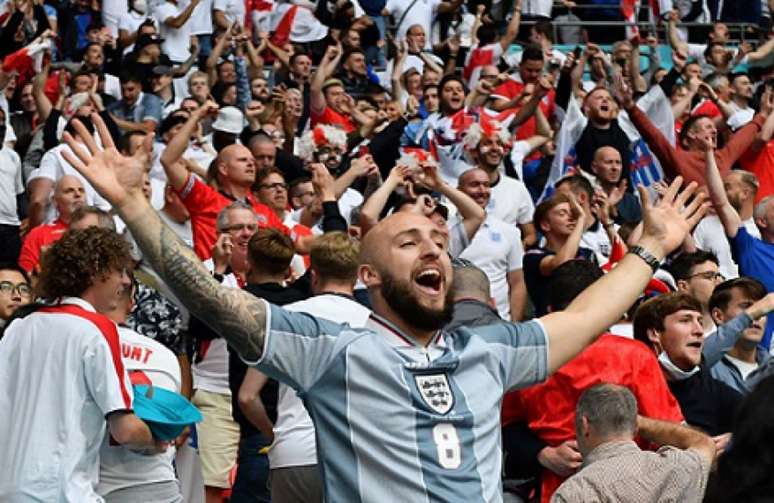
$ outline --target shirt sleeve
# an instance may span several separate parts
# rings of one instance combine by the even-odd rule
[[[261,371],[301,392],[310,389],[326,371],[335,359],[346,347],[352,337],[344,336],[344,333],[357,336],[357,332],[346,330],[346,326],[299,312],[291,312],[266,302],[267,309],[266,330],[263,352],[260,358],[256,361],[243,360],[249,365],[254,365]]]
[[[518,207],[517,222],[520,224],[525,224],[533,222],[534,209],[534,205],[530,194],[524,183],[523,184],[520,180],[516,186],[518,192],[515,196],[516,200],[520,202]]]
[[[122,362],[120,352],[120,346],[117,334],[115,334],[115,340],[112,344],[102,336],[95,338],[95,343],[90,346],[84,358],[84,376],[90,393],[103,415],[107,415],[114,411],[125,410],[131,410],[133,398],[131,384]]]
[[[146,95],[144,100],[143,107],[143,114],[142,121],[149,120],[156,122],[157,124],[161,122],[162,106],[161,100],[156,97],[152,95]]]
[[[39,165],[29,176],[28,183],[33,180],[39,178],[46,178],[56,183],[58,172],[56,154],[55,152],[50,150],[43,155]]]
[[[744,272],[743,260],[746,254],[751,253],[753,248],[755,245],[755,238],[748,233],[743,224],[739,228],[735,237],[728,239],[731,246],[732,258],[740,266],[740,273],[747,274],[745,270]]]
[[[481,338],[492,347],[492,352],[501,362],[501,368],[504,373],[503,378],[504,390],[523,388],[547,379],[548,345],[548,338],[542,323],[536,319],[527,322],[519,323],[504,322],[476,328],[472,332]]]
[[[199,214],[201,210],[212,209],[213,201],[216,197],[216,191],[204,183],[195,176],[191,174],[182,190],[179,193],[180,198],[186,208],[192,216]]]
[[[635,374],[631,376],[631,389],[637,400],[639,413],[650,418],[674,422],[682,422],[684,418],[679,405],[669,389],[660,366],[654,353],[641,345],[637,351],[638,358],[631,358],[636,361]]]
[[[508,272],[519,270],[523,269],[524,250],[520,238],[520,232],[514,226],[510,226],[505,229],[509,236],[509,240],[511,244],[507,257],[508,266],[507,268]]]

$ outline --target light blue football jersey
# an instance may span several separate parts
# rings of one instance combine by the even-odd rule
[[[315,423],[319,463],[327,502],[501,502],[500,406],[504,391],[529,386],[547,378],[547,336],[541,323],[537,320],[516,324],[506,323],[440,333],[427,347],[420,346],[389,322],[373,314],[365,328],[353,328],[269,305],[264,353],[258,362],[246,362],[297,390]]]

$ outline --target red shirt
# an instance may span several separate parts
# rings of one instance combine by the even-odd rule
[[[42,249],[49,246],[60,239],[67,230],[69,225],[58,219],[50,224],[42,224],[37,226],[30,231],[26,237],[22,246],[18,262],[19,266],[29,273],[30,273],[38,267]]]
[[[322,113],[318,114],[313,109],[311,112],[311,128],[319,124],[338,126],[342,128],[347,134],[355,130],[355,126],[350,117],[339,113],[333,110],[330,106],[326,106]]]
[[[194,176],[190,175],[185,186],[179,194],[190,215],[195,254],[203,261],[211,257],[213,246],[217,240],[216,223],[218,213],[237,199],[206,184]],[[267,206],[257,201],[249,191],[245,201],[250,204],[257,215],[259,227],[267,227],[279,229],[288,234],[288,230],[274,212]]]
[[[531,430],[539,436],[541,440],[554,447],[577,437],[574,423],[577,400],[584,390],[599,383],[611,383],[625,386],[631,390],[637,399],[639,413],[647,417],[676,422],[683,422],[683,416],[676,400],[669,390],[655,354],[641,342],[605,333],[543,383],[506,394],[502,408],[503,425],[518,421],[526,422]],[[541,502],[547,502],[565,479],[544,468],[542,475]]]
[[[774,140],[770,140],[760,151],[754,152],[750,148],[739,160],[741,166],[746,170],[754,174],[758,178],[759,184],[759,189],[756,194],[755,201],[756,205],[761,199],[774,194]]]
[[[527,85],[521,81],[520,75],[516,75],[496,88],[490,97],[495,98],[509,100],[519,96]],[[518,126],[515,137],[516,140],[525,140],[535,135],[537,131],[537,121],[533,114],[527,121]],[[555,113],[555,91],[552,89],[542,98],[539,106],[545,117],[549,119]],[[536,150],[526,159],[530,160],[539,158],[541,156],[540,152]],[[514,110],[518,111],[519,107]]]

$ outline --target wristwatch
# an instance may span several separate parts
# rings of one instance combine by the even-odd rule
[[[660,268],[660,261],[652,254],[647,250],[641,246],[634,246],[628,250],[628,253],[633,254],[641,258],[647,264],[650,266],[654,273]]]

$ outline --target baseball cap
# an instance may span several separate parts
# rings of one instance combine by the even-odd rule
[[[163,440],[172,440],[178,437],[188,425],[202,421],[202,416],[199,410],[182,395],[162,388],[144,385],[134,385],[134,413],[148,425],[154,437]]]
[[[139,35],[135,43],[135,50],[139,50],[149,45],[158,44],[162,44],[165,40],[156,34],[143,34]]]
[[[174,70],[171,66],[163,65],[156,65],[151,69],[153,76],[160,76],[171,75]]]

